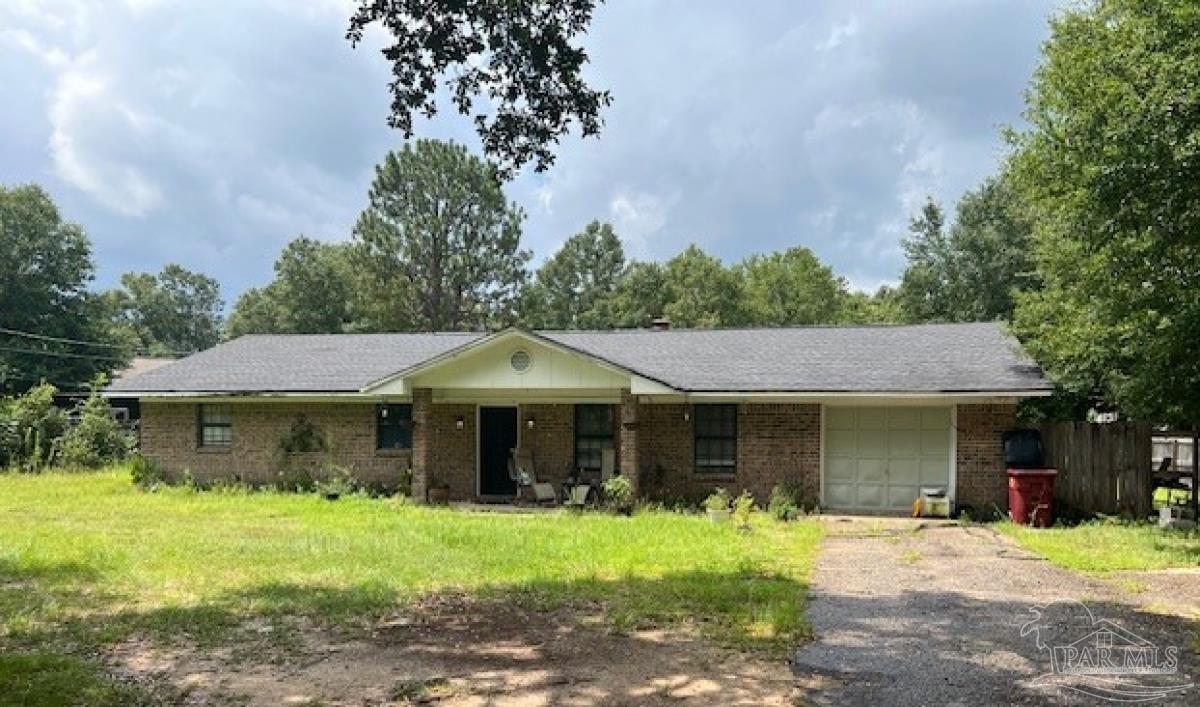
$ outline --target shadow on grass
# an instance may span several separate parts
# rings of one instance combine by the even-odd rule
[[[105,586],[105,573],[84,565],[27,565],[0,560],[0,653],[8,657],[0,665],[0,690],[24,684],[33,696],[48,695],[49,703],[135,703],[152,699],[106,673],[105,664],[117,646],[130,639],[147,640],[153,645],[229,649],[233,659],[253,663],[271,663],[303,651],[305,632],[317,629],[317,639],[382,637],[379,627],[398,617],[408,621],[464,619],[472,628],[461,640],[478,635],[478,628],[501,632],[507,640],[519,641],[529,622],[510,619],[513,610],[540,617],[558,628],[586,623],[597,636],[621,636],[634,630],[685,625],[720,643],[782,657],[808,634],[803,612],[808,585],[789,577],[747,570],[727,573],[691,572],[654,577],[586,578],[567,580],[535,580],[514,585],[488,585],[467,590],[453,587],[427,591],[372,582],[348,586],[290,583],[268,583],[221,593],[195,605],[138,607],[137,598]]]
[[[363,630],[386,616],[417,609],[427,597],[441,594],[468,595],[482,603],[505,603],[539,610],[578,609],[600,617],[615,629],[626,630],[689,623],[713,638],[745,648],[779,650],[802,640],[808,634],[803,615],[807,584],[782,575],[746,570],[727,573],[699,572],[675,573],[658,577],[586,578],[566,580],[534,580],[518,584],[496,584],[468,589],[450,587],[428,591],[373,582],[346,586],[275,582],[224,592],[198,604],[140,608],[134,598],[105,587],[103,573],[82,565],[28,566],[0,560],[0,608],[4,609],[5,642],[31,647],[111,644],[134,634],[165,641],[184,640],[211,646],[236,638],[249,620],[283,621],[303,618],[334,629]]]
[[[357,631],[372,647],[435,671],[409,676],[418,681],[454,674],[474,690],[534,693],[578,690],[580,645],[616,663],[648,663],[635,682],[596,679],[587,686],[596,701],[637,699],[656,692],[708,689],[743,690],[749,702],[780,688],[746,675],[726,675],[725,665],[678,662],[698,652],[682,635],[655,640],[620,635],[636,629],[686,624],[717,641],[774,655],[789,654],[810,632],[803,614],[808,585],[788,577],[751,571],[727,573],[689,572],[661,576],[531,581],[516,585],[493,585],[467,591],[448,588],[434,592],[377,584],[337,587],[315,584],[271,583],[225,593],[195,606],[128,609],[131,598],[97,590],[104,574],[74,565],[26,567],[0,561],[0,599],[8,609],[0,642],[0,690],[19,687],[34,697],[67,695],[58,702],[110,704],[146,702],[152,698],[108,677],[97,657],[114,644],[133,636],[167,644],[183,641],[202,646],[227,646],[241,651],[249,663],[269,663],[271,650],[290,650],[309,620],[325,629]],[[818,629],[857,639],[808,642],[795,656],[794,670],[801,683],[821,685],[805,697],[816,704],[867,701],[893,695],[905,672],[944,677],[957,700],[983,703],[1060,698],[1028,682],[1045,658],[1031,639],[1019,635],[1032,603],[1016,598],[969,595],[930,588],[885,595],[823,594],[813,608]],[[1095,616],[1111,619],[1160,646],[1180,645],[1180,673],[1200,674],[1196,654],[1184,647],[1196,636],[1197,624],[1182,618],[1146,613],[1122,604],[1090,604]],[[586,622],[571,629],[582,638],[564,649],[562,629],[573,622]],[[520,644],[522,651],[495,648]]]

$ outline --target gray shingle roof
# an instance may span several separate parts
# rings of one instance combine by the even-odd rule
[[[567,331],[538,332],[541,336],[682,391],[923,392],[998,392],[1049,389],[1040,372],[997,323],[900,326],[783,328],[778,329]],[[480,338],[481,333],[441,334],[263,335],[242,337],[152,371],[115,382],[110,391],[238,393],[259,392],[351,392]]]
[[[109,391],[246,393],[251,392],[340,392],[357,391],[368,384],[480,338],[478,333],[439,333],[433,334],[284,335],[249,335],[238,338],[140,375],[120,379],[109,386]]]
[[[682,390],[695,391],[925,392],[1013,391],[1050,388],[1038,367],[1021,352],[1016,341],[995,323],[894,326],[820,327],[761,329],[577,332],[543,332],[544,336]]]

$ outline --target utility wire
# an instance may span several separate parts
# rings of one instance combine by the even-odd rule
[[[83,346],[88,346],[120,350],[124,350],[127,348],[121,345],[87,341],[43,335],[0,327],[0,333],[32,339]],[[167,350],[162,353],[180,356],[184,356],[189,355],[194,352]],[[149,350],[142,349],[143,352],[149,353]]]
[[[114,356],[106,356],[68,352],[63,352],[49,351],[34,349],[25,349],[13,347],[0,346],[0,351],[4,352],[53,357],[109,361],[118,362],[122,362],[126,359]]]

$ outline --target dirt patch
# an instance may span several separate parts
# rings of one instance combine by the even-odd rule
[[[274,705],[299,704],[362,705],[429,703],[448,705],[737,704],[791,704],[795,682],[786,662],[761,659],[718,647],[684,630],[637,631],[626,635],[609,632],[599,620],[568,611],[540,612],[504,604],[482,603],[463,597],[443,597],[376,625],[369,637],[340,641],[333,632],[312,626],[301,627],[302,647],[281,659],[234,657],[234,650],[204,651],[193,648],[164,648],[133,640],[118,647],[114,656],[119,672],[139,679],[172,685],[186,693],[189,705],[226,704]]]

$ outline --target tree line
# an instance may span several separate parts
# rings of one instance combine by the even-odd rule
[[[963,198],[949,227],[940,207],[931,200],[914,220],[905,247],[909,263],[899,287],[884,287],[871,294],[856,292],[806,246],[752,255],[728,266],[693,243],[665,262],[631,260],[611,224],[596,220],[569,238],[532,273],[526,270],[531,254],[520,247],[521,209],[506,201],[490,165],[457,144],[418,140],[389,155],[377,169],[369,200],[348,241],[329,243],[302,236],[285,245],[275,264],[275,278],[267,285],[247,291],[237,301],[228,322],[227,334],[477,330],[516,325],[541,329],[597,329],[642,327],[661,316],[682,327],[777,326],[992,320],[1007,318],[1013,310],[1013,294],[1030,282],[1029,223],[1022,218],[1011,188],[992,178]]]
[[[912,225],[908,269],[900,286],[868,294],[858,292],[803,246],[747,257],[729,266],[694,244],[664,262],[631,260],[611,224],[594,220],[530,272],[530,252],[520,246],[524,212],[506,198],[493,165],[454,143],[418,139],[387,155],[376,171],[367,203],[348,240],[330,243],[301,235],[284,246],[275,263],[273,280],[241,294],[225,321],[219,284],[212,278],[171,263],[157,273],[125,273],[117,287],[100,293],[89,289],[95,268],[84,229],[63,219],[48,195],[35,185],[0,189],[4,245],[19,256],[9,261],[0,293],[0,378],[9,389],[24,389],[44,378],[61,387],[78,387],[99,372],[116,368],[133,355],[179,355],[211,347],[223,338],[254,334],[483,330],[515,325],[541,329],[640,328],[661,316],[682,327],[776,326],[1002,318],[1012,309],[1004,287],[1011,247],[1023,255],[1026,226],[1010,219],[1011,195],[991,182],[962,200],[956,222],[944,233],[941,209],[931,201]],[[985,269],[997,287],[985,286],[972,267]]]
[[[63,220],[44,192],[34,186],[0,189],[0,251],[13,256],[0,260],[0,380],[7,390],[33,384],[39,378],[80,383],[135,351],[184,351],[205,348],[224,336],[261,332],[342,332],[491,329],[513,324],[539,328],[641,327],[658,315],[688,327],[1004,320],[1059,386],[1066,416],[1096,405],[1117,407],[1128,416],[1194,425],[1200,403],[1200,175],[1200,16],[1200,5],[1184,0],[1100,0],[1063,10],[1051,20],[1051,34],[1026,95],[1024,127],[1004,131],[1008,150],[998,171],[947,210],[931,200],[914,217],[903,245],[908,262],[898,285],[869,294],[855,292],[806,247],[753,255],[728,266],[693,244],[663,263],[631,260],[610,224],[595,222],[571,237],[533,273],[520,240],[524,213],[504,196],[498,168],[456,144],[424,140],[409,143],[379,164],[365,209],[347,241],[334,244],[299,236],[279,253],[272,282],[241,295],[225,323],[217,282],[172,264],[158,274],[130,273],[110,292],[90,291],[93,268],[86,234]]]

